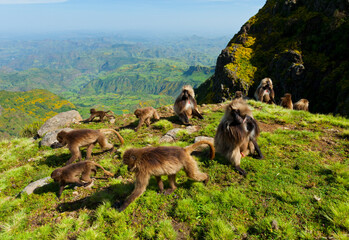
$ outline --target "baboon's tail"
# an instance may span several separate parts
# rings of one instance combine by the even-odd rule
[[[102,169],[106,175],[111,176],[111,177],[115,175],[114,174],[104,169],[102,166],[97,163],[93,162],[96,166]]]
[[[124,139],[122,137],[116,130],[112,129],[100,129],[98,130],[104,133],[112,132],[116,134],[118,138],[121,143],[121,145],[124,144]]]
[[[190,154],[199,146],[203,144],[208,144],[210,146],[211,150],[211,154],[210,159],[213,159],[215,156],[215,150],[214,146],[212,142],[206,140],[202,140],[202,141],[197,142],[184,148],[187,153]]]

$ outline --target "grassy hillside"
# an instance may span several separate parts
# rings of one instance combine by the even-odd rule
[[[54,182],[39,189],[32,195],[15,196],[30,182],[49,176],[53,169],[63,166],[71,155],[66,148],[60,149],[38,148],[38,141],[22,138],[0,142],[0,239],[27,239],[35,236],[35,239],[247,239],[321,239],[325,238],[348,239],[349,227],[349,141],[349,120],[344,118],[283,109],[278,106],[271,106],[249,100],[262,131],[258,142],[266,159],[258,160],[249,157],[243,157],[241,166],[248,172],[246,179],[238,174],[231,165],[221,156],[217,155],[214,160],[208,160],[208,151],[193,153],[203,172],[209,173],[210,181],[206,186],[188,179],[183,171],[178,172],[177,189],[172,195],[157,194],[156,180],[152,178],[146,192],[123,212],[120,213],[110,206],[117,201],[122,202],[133,190],[133,177],[122,164],[121,157],[124,151],[130,147],[156,146],[160,137],[171,128],[180,127],[177,117],[173,117],[165,107],[159,109],[162,119],[149,128],[143,127],[136,134],[132,129],[138,123],[133,115],[118,116],[115,124],[92,123],[71,126],[75,128],[94,128],[119,127],[119,132],[125,139],[125,145],[119,148],[116,156],[106,153],[101,154],[98,147],[94,148],[92,159],[116,174],[116,178],[96,180],[91,190],[80,187],[69,187],[64,191],[60,202],[55,199],[58,187]],[[193,123],[201,128],[191,135],[181,132],[173,145],[186,146],[193,143],[194,137],[201,135],[213,137],[217,126],[223,114],[223,104],[200,106],[205,119],[200,121],[194,118]],[[118,143],[114,136],[110,135],[111,142]],[[101,177],[102,173],[98,172],[97,176]]]
[[[60,112],[69,111],[67,110],[75,109],[74,105],[68,101],[56,95],[45,90],[37,89],[25,92],[16,92],[0,91],[0,139],[15,135],[19,137],[19,133],[25,125],[35,122],[43,122]]]

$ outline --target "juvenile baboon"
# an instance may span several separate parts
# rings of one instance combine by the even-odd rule
[[[285,93],[284,97],[281,97],[281,101],[280,105],[285,108],[289,109],[293,109],[292,96],[290,93]]]
[[[235,95],[233,99],[241,99],[239,98],[243,99],[243,93],[241,91],[237,91],[236,90]]]
[[[294,104],[293,108],[296,110],[300,110],[309,111],[309,101],[306,99],[300,99],[299,101]]]
[[[275,104],[274,95],[273,84],[271,79],[269,78],[265,78],[261,80],[261,81],[255,92],[254,97],[255,95],[256,100],[270,104]]]
[[[145,108],[140,108],[135,110],[134,113],[139,120],[139,124],[138,125],[135,129],[135,131],[138,131],[139,129],[143,124],[144,122],[148,127],[151,123],[151,118],[153,118],[157,120],[161,119],[160,118],[158,113],[157,110],[152,107],[147,107]]]
[[[182,90],[180,94],[177,98],[174,104],[174,110],[183,124],[188,125],[189,125],[189,120],[192,116],[192,115],[197,117],[201,119],[203,119],[203,117],[199,112],[197,107],[197,103],[195,99],[195,94],[193,89],[190,85],[186,85],[182,87]]]
[[[85,123],[93,121],[94,118],[99,117],[99,121],[103,122],[105,117],[110,118],[115,116],[109,114],[107,113],[111,112],[110,110],[106,111],[97,111],[93,108],[90,109],[90,114],[91,114],[89,118],[81,121],[81,122],[85,122]]]
[[[114,176],[113,174],[106,170],[100,165],[92,161],[83,161],[76,163],[72,164],[56,169],[52,172],[51,177],[54,181],[59,183],[60,189],[59,187],[59,192],[57,196],[59,200],[65,185],[74,183],[78,184],[82,186],[86,186],[89,185],[92,181],[93,180],[89,177],[93,171],[95,176],[97,171],[96,166],[102,169],[106,175],[110,176]]]
[[[186,147],[185,148],[174,146],[147,147],[139,149],[133,148],[126,150],[123,157],[123,163],[128,166],[128,170],[135,173],[136,178],[134,190],[119,209],[121,211],[123,210],[146,190],[149,180],[152,175],[156,178],[160,192],[164,192],[164,187],[161,178],[162,175],[168,175],[168,178],[170,189],[166,190],[164,194],[171,194],[176,189],[175,182],[177,172],[183,168],[187,175],[189,177],[197,181],[202,181],[206,184],[210,177],[205,173],[200,172],[196,161],[190,155],[197,147],[203,144],[208,144],[211,149],[211,159],[214,159],[215,151],[213,144],[211,142],[203,140]]]
[[[96,143],[100,143],[99,144],[103,150],[113,150],[114,147],[113,144],[108,143],[107,139],[104,133],[112,132],[116,134],[119,140],[123,145],[124,141],[122,137],[118,132],[113,129],[101,129],[97,130],[87,129],[76,129],[71,131],[67,132],[63,130],[57,134],[57,139],[59,143],[63,146],[68,145],[69,150],[70,150],[72,155],[66,164],[67,165],[71,163],[78,158],[81,161],[82,158],[81,153],[79,148],[87,146],[86,159],[89,159],[91,156],[92,150]]]
[[[246,172],[240,167],[241,156],[245,156],[256,151],[258,155],[257,158],[261,159],[263,156],[258,145],[256,140],[259,135],[260,130],[257,123],[253,117],[252,118],[252,113],[247,104],[244,100],[240,99],[234,99],[226,108],[225,113],[218,127],[214,140],[215,146],[217,151],[226,157],[230,162],[234,164],[235,168],[239,171],[239,173],[245,176]]]

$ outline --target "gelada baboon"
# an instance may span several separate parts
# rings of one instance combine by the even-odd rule
[[[188,125],[189,125],[189,120],[192,116],[192,115],[197,117],[201,119],[203,119],[203,117],[199,112],[197,107],[197,103],[195,99],[195,94],[193,89],[190,85],[186,85],[182,87],[182,90],[180,94],[177,98],[174,104],[174,110],[177,115],[183,124]]]
[[[298,110],[310,111],[309,110],[309,101],[306,99],[301,99],[293,105],[293,109]]]
[[[105,117],[110,118],[114,117],[114,116],[107,113],[111,112],[110,110],[106,111],[97,111],[93,108],[90,109],[90,114],[91,114],[89,118],[81,121],[81,122],[85,122],[85,123],[93,121],[94,118],[99,117],[99,121],[103,122]]]
[[[290,93],[285,93],[284,97],[281,97],[281,101],[280,105],[285,108],[289,109],[293,109],[292,96]]]
[[[157,111],[157,110],[152,107],[148,107],[144,108],[140,108],[135,110],[134,113],[139,120],[139,124],[138,125],[135,129],[135,131],[138,131],[139,129],[143,124],[144,122],[148,127],[151,123],[151,118],[158,120],[160,119],[159,115]]]
[[[126,150],[123,156],[123,163],[127,165],[129,171],[134,172],[136,176],[135,187],[132,193],[118,210],[122,211],[145,191],[148,184],[149,180],[152,175],[156,178],[160,192],[164,192],[164,187],[161,178],[162,175],[168,175],[170,189],[166,190],[164,194],[171,194],[176,188],[175,184],[176,174],[179,171],[183,168],[187,175],[189,177],[197,181],[202,181],[206,184],[210,177],[205,173],[200,172],[196,161],[190,155],[197,147],[203,144],[208,144],[211,149],[211,159],[214,159],[215,151],[213,144],[211,142],[203,140],[186,147],[185,148],[174,146],[147,147],[139,149],[133,148]]]
[[[243,99],[243,95],[242,91],[237,91],[236,90],[235,95],[233,99]]]
[[[255,95],[256,100],[270,104],[275,104],[274,95],[273,84],[271,79],[269,78],[265,78],[261,80],[261,81],[255,92],[254,97]]]
[[[116,134],[122,145],[124,143],[124,139],[122,137],[118,132],[113,129],[101,129],[97,130],[87,129],[77,129],[67,132],[63,130],[57,134],[57,139],[59,143],[63,146],[68,145],[69,150],[70,150],[72,155],[66,164],[66,165],[70,164],[78,158],[81,162],[82,156],[79,148],[87,146],[86,159],[88,159],[91,157],[92,149],[98,142],[103,150],[113,150],[114,146],[113,144],[108,143],[107,139],[104,133],[112,132]]]
[[[258,145],[256,140],[259,135],[260,130],[257,123],[253,117],[252,118],[252,113],[247,104],[244,100],[240,99],[234,99],[226,108],[225,113],[219,125],[214,139],[215,145],[216,150],[227,158],[235,167],[239,172],[241,174],[245,176],[246,172],[240,167],[240,161],[242,156],[246,156],[251,153],[257,152],[257,158],[261,159],[263,156]]]
[[[90,176],[93,171],[95,176],[97,171],[96,166],[102,169],[107,176],[114,176],[113,174],[108,171],[107,171],[100,165],[92,161],[83,161],[76,163],[56,169],[52,172],[51,177],[54,181],[59,183],[60,189],[59,187],[59,192],[57,196],[58,198],[59,199],[63,191],[65,185],[74,183],[78,184],[82,186],[87,186],[92,183],[92,178],[91,180]]]

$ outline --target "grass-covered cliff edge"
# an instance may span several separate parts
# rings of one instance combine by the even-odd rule
[[[257,140],[266,159],[258,160],[248,157],[243,157],[241,166],[249,173],[246,178],[239,175],[225,159],[218,155],[212,160],[208,160],[208,151],[198,152],[194,154],[200,168],[210,176],[210,181],[207,185],[189,180],[183,171],[179,172],[177,180],[177,190],[171,195],[158,194],[156,180],[152,178],[146,192],[121,214],[110,206],[116,201],[123,201],[133,190],[133,176],[121,162],[122,153],[129,147],[157,146],[161,136],[173,127],[179,127],[177,118],[172,115],[166,107],[159,109],[161,120],[153,124],[148,129],[144,126],[136,133],[131,129],[137,125],[137,119],[132,115],[117,116],[116,123],[96,123],[73,125],[73,128],[118,128],[125,141],[125,145],[119,148],[117,156],[106,153],[100,154],[98,146],[94,149],[92,159],[116,174],[116,178],[96,180],[91,190],[80,187],[65,189],[60,202],[56,200],[57,185],[53,182],[29,195],[16,196],[30,182],[49,176],[55,168],[63,166],[70,156],[69,150],[65,148],[60,149],[38,148],[38,140],[20,138],[0,142],[0,239],[205,239],[320,239],[324,238],[347,239],[349,231],[349,151],[349,120],[344,118],[285,109],[249,100],[255,117],[259,122],[262,132]],[[191,144],[196,136],[213,136],[224,111],[224,104],[209,104],[198,107],[206,119],[202,120],[193,119],[193,124],[199,126],[200,130],[190,135],[183,131],[178,134],[178,140],[172,145],[185,146]],[[118,144],[117,140],[109,134],[112,142]],[[102,177],[102,171],[98,171],[97,177]],[[166,187],[168,178],[164,178]]]
[[[310,111],[326,113],[331,112],[349,116],[349,61],[347,57],[349,50],[349,3],[345,0],[332,1],[328,0],[267,0],[263,8],[243,25],[241,29],[230,41],[227,46],[218,57],[214,76],[209,79],[197,89],[198,99],[200,103],[219,102],[228,95],[227,88],[232,95],[236,90],[242,90],[251,97],[262,78],[269,77],[273,80],[277,100],[288,92],[292,94],[293,101],[297,101],[301,98],[307,98],[310,102]]]

